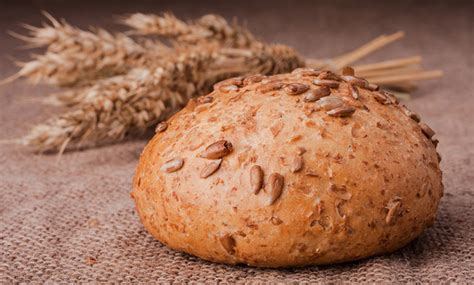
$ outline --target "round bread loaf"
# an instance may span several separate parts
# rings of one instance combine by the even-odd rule
[[[134,179],[132,195],[143,224],[154,237],[171,248],[189,253],[210,261],[268,267],[281,267],[344,262],[393,251],[407,244],[433,223],[443,190],[442,178],[433,130],[420,121],[419,116],[397,102],[396,98],[363,79],[354,76],[352,69],[345,69],[343,75],[309,69],[298,69],[289,74],[266,76],[256,75],[243,78],[233,78],[216,84],[212,93],[189,102],[187,106],[167,121],[158,125],[156,134],[143,151]]]

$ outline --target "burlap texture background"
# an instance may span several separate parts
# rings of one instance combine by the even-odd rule
[[[15,72],[15,68],[6,54],[25,60],[27,52],[18,48],[19,42],[6,35],[5,30],[21,30],[17,24],[23,22],[38,24],[41,20],[39,9],[45,9],[82,27],[94,25],[116,28],[112,15],[137,11],[147,12],[172,11],[183,18],[192,18],[210,12],[221,13],[228,18],[235,16],[246,21],[253,32],[268,41],[276,41],[292,45],[308,56],[318,57],[334,55],[354,47],[382,33],[389,33],[401,29],[408,33],[405,40],[374,55],[375,59],[423,54],[426,66],[444,69],[446,74],[443,79],[424,83],[407,104],[419,113],[437,132],[444,174],[445,192],[436,224],[410,245],[393,254],[341,265],[284,270],[273,270],[212,264],[166,248],[147,234],[134,211],[134,206],[129,196],[133,172],[145,140],[137,140],[111,146],[65,154],[58,162],[55,156],[34,155],[20,146],[0,144],[0,283],[27,282],[120,281],[143,282],[175,281],[222,282],[335,282],[342,281],[365,282],[473,282],[474,224],[473,203],[474,159],[473,28],[474,5],[472,1],[401,1],[256,2],[215,2],[199,1],[199,5],[187,3],[129,1],[124,3],[106,1],[98,3],[86,1],[2,1],[0,5],[0,78]],[[20,137],[34,124],[42,121],[59,110],[38,103],[38,99],[51,90],[42,86],[31,86],[21,81],[0,88],[0,140]]]

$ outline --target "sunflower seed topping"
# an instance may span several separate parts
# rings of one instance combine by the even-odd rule
[[[337,88],[339,86],[339,82],[334,80],[319,79],[315,79],[314,81],[313,79],[313,84],[320,86],[326,86],[330,88]]]
[[[299,155],[296,155],[293,160],[290,167],[290,171],[294,173],[301,171],[303,169],[304,163],[303,157]]]
[[[227,234],[219,238],[220,243],[228,254],[233,255],[235,254],[236,241],[235,240],[230,234]]]
[[[419,125],[422,131],[428,139],[430,139],[435,135],[435,131],[425,123],[421,122]]]
[[[331,93],[331,91],[329,87],[323,86],[319,86],[315,89],[312,89],[308,91],[304,94],[303,101],[306,102],[314,102],[322,98],[322,97],[329,96]]]
[[[400,108],[404,114],[414,120],[414,121],[419,123],[421,120],[420,116],[416,113],[410,110],[404,105],[400,105]]]
[[[249,85],[249,84],[261,82],[266,76],[258,74],[257,75],[253,75],[245,77],[243,80],[243,84],[245,85]]]
[[[229,85],[222,85],[218,87],[218,90],[221,92],[225,93],[229,93],[235,91],[236,91],[240,88],[238,86],[231,84]]]
[[[371,83],[369,83],[369,85],[367,87],[368,90],[373,91],[377,91],[379,90],[379,86],[375,84]]]
[[[256,88],[256,89],[262,93],[266,93],[271,91],[275,91],[281,89],[284,85],[284,83],[280,81],[272,81],[265,83]]]
[[[242,87],[243,83],[243,77],[232,77],[234,78],[229,78],[225,80],[219,82],[213,85],[214,89],[217,89],[222,86],[227,85],[234,85],[238,87]]]
[[[170,173],[175,172],[182,168],[184,164],[184,160],[180,158],[177,158],[169,160],[162,165],[160,169],[163,173],[164,172]]]
[[[352,194],[351,193],[347,191],[346,187],[344,186],[339,187],[334,184],[331,183],[327,190],[330,195],[341,199],[344,200],[350,200],[352,196]]]
[[[283,221],[279,218],[275,216],[272,216],[270,220],[273,225],[279,225],[283,223]]]
[[[201,157],[203,158],[212,159],[216,159],[221,158],[227,155],[232,152],[233,148],[233,144],[226,140],[220,140],[206,147],[206,149],[201,153]]]
[[[391,225],[395,224],[396,220],[400,214],[401,203],[401,199],[400,197],[396,197],[389,201],[386,207],[388,210],[385,220],[385,221],[387,225]]]
[[[343,68],[342,71],[342,75],[347,75],[354,76],[355,73],[353,68],[348,66],[347,66]]]
[[[357,87],[352,84],[348,84],[348,87],[351,95],[354,99],[358,100],[359,98],[359,92],[357,88]]]
[[[220,167],[221,165],[222,159],[218,159],[218,160],[213,161],[208,164],[201,170],[200,175],[201,178],[206,178],[210,176],[216,172]]]
[[[328,115],[336,117],[346,117],[350,116],[354,113],[356,109],[350,106],[340,106],[342,107],[338,107],[326,112]]]
[[[363,88],[367,88],[369,85],[368,81],[364,79],[360,78],[350,75],[343,75],[342,78],[344,81],[353,85]]]
[[[379,91],[376,91],[372,93],[375,99],[375,100],[384,105],[392,103],[390,99],[383,93]]]
[[[197,103],[199,104],[203,104],[212,103],[214,98],[211,96],[202,96],[197,98]]]
[[[287,94],[290,95],[297,95],[301,94],[305,92],[309,89],[309,86],[305,84],[297,83],[292,83],[285,85],[284,89]]]
[[[163,121],[158,124],[157,125],[155,129],[155,133],[160,133],[165,131],[168,127],[168,125],[166,121]]]
[[[317,101],[316,105],[326,111],[334,109],[338,107],[343,106],[344,102],[339,97],[333,96],[322,97],[319,101]]]
[[[270,205],[274,204],[277,200],[278,200],[282,193],[284,182],[284,178],[281,174],[277,173],[272,173],[269,178],[268,185],[269,183],[271,197],[270,201]]]
[[[250,180],[252,191],[255,193],[253,194],[258,194],[263,185],[263,171],[261,167],[257,165],[255,165],[251,168],[250,173]]]
[[[318,77],[320,79],[325,79],[339,81],[341,80],[340,76],[330,71],[326,70],[320,73]]]
[[[391,93],[384,91],[380,91],[378,92],[383,92],[385,94],[392,104],[398,104],[398,100],[396,96]]]

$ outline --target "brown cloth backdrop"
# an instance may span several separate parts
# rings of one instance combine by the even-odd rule
[[[44,9],[83,28],[93,25],[119,29],[114,15],[138,11],[145,12],[171,11],[188,20],[210,12],[220,13],[230,20],[234,16],[246,21],[253,32],[265,40],[290,44],[307,56],[320,57],[335,55],[357,46],[382,33],[390,33],[401,29],[408,33],[404,40],[374,55],[375,59],[423,54],[426,67],[443,69],[446,75],[441,79],[423,83],[407,104],[419,113],[437,132],[444,174],[445,192],[435,225],[407,247],[392,254],[334,266],[316,266],[297,269],[275,270],[214,264],[168,249],[149,235],[140,223],[129,195],[133,173],[139,154],[147,141],[137,140],[100,148],[65,154],[58,162],[54,155],[34,155],[22,146],[0,144],[0,283],[27,282],[71,282],[124,281],[135,282],[192,281],[212,283],[221,282],[338,282],[342,281],[363,282],[474,282],[474,223],[473,204],[474,160],[473,27],[474,1],[326,1],[320,2],[276,1],[193,1],[177,3],[160,1],[1,1],[0,6],[0,78],[6,77],[17,70],[6,55],[25,60],[29,52],[19,49],[20,42],[6,35],[5,30],[21,31],[17,24],[24,22],[38,25],[42,19],[38,11]],[[39,99],[52,90],[44,86],[32,86],[20,81],[0,88],[0,141],[20,137],[33,125],[60,111],[52,107],[40,104]]]

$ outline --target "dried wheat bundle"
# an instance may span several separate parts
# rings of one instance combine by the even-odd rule
[[[101,80],[89,88],[82,89],[72,97],[74,101],[71,105],[76,106],[73,110],[34,128],[30,134],[24,138],[23,143],[34,146],[40,151],[62,151],[67,148],[72,149],[100,145],[106,143],[119,141],[125,138],[127,134],[134,134],[142,132],[181,108],[194,96],[208,92],[214,83],[222,79],[239,74],[251,74],[255,73],[270,74],[288,72],[301,65],[300,59],[293,50],[285,46],[276,45],[272,46],[262,45],[252,50],[244,49],[226,48],[216,45],[209,45],[182,51],[170,58],[159,67],[153,70],[144,68],[131,70],[128,74]]]
[[[329,69],[336,72],[404,36],[401,32],[390,35],[383,35],[353,51],[335,58],[326,60],[304,59],[289,47],[282,45],[270,45],[260,42],[244,28],[236,24],[230,25],[221,16],[207,15],[193,22],[183,22],[170,14],[158,15],[133,14],[121,20],[133,30],[127,34],[112,34],[103,30],[83,31],[68,24],[64,21],[58,21],[46,14],[52,24],[38,28],[26,26],[30,31],[30,36],[14,35],[24,40],[31,46],[46,46],[46,52],[27,63],[9,80],[23,77],[55,85],[72,87],[51,96],[48,101],[65,106],[70,109],[62,115],[34,128],[21,142],[42,151],[62,151],[66,149],[73,149],[119,141],[130,135],[142,132],[181,108],[193,97],[207,93],[213,84],[228,77],[255,73],[270,74],[288,72],[298,67],[306,66]],[[437,77],[441,75],[439,71],[423,72],[420,67],[420,56],[355,66],[356,74],[367,78],[373,82],[405,90],[412,89],[415,80]],[[152,36],[166,37],[171,45],[165,44]]]

